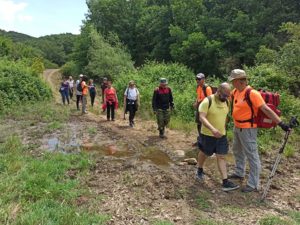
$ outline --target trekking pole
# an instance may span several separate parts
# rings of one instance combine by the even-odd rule
[[[268,181],[265,188],[261,198],[261,202],[262,200],[263,202],[266,197],[270,187],[280,161],[289,136],[291,131],[287,131],[285,134],[284,140],[281,147],[280,146],[279,152],[277,156],[271,172],[268,178]],[[299,124],[296,117],[292,117],[290,121],[289,126],[291,128],[297,127]]]

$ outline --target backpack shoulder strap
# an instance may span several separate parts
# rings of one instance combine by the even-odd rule
[[[231,116],[233,112],[234,102],[234,97],[237,91],[235,88],[233,92],[231,95],[231,102],[230,106]]]
[[[244,98],[247,103],[249,106],[251,110],[251,125],[253,128],[254,118],[254,112],[253,105],[250,98],[250,94],[253,89],[251,88],[247,88],[245,94],[245,98]]]
[[[204,84],[202,88],[203,92],[205,96],[206,97],[207,97],[207,93],[206,90],[208,86],[205,84]]]
[[[207,96],[208,102],[209,100],[208,109],[211,107],[212,103],[212,97],[211,96]]]

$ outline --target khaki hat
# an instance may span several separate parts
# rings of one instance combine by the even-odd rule
[[[236,79],[242,79],[247,78],[247,76],[244,70],[239,69],[236,69],[232,70],[228,79],[230,82]]]

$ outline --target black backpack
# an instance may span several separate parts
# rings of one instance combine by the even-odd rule
[[[204,84],[202,88],[203,92],[206,98],[207,96],[206,88],[207,89],[209,86],[212,90],[212,94],[215,94],[217,92],[218,88],[216,87],[211,86]]]
[[[77,90],[78,92],[82,92],[83,91],[81,83],[82,83],[82,81],[78,83],[77,86]]]

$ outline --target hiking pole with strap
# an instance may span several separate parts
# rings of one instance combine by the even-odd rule
[[[263,194],[261,198],[261,201],[264,201],[271,185],[273,178],[274,177],[278,166],[282,156],[282,154],[286,145],[287,141],[291,131],[287,131],[285,134],[284,140],[281,147],[280,146],[279,152],[277,156],[271,172],[268,178],[268,181],[264,190]],[[298,126],[299,124],[296,117],[292,117],[290,121],[289,126],[290,128],[294,128]]]

